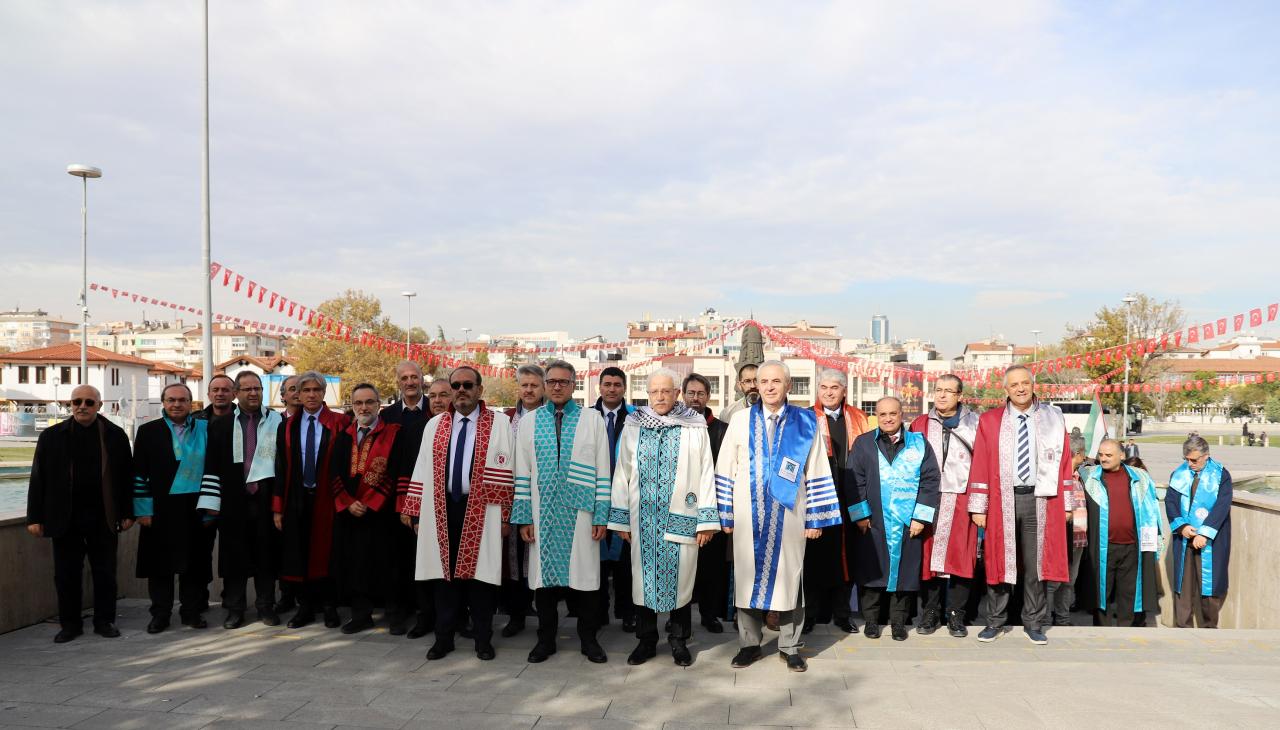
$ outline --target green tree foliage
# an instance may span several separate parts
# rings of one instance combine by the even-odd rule
[[[1134,295],[1136,301],[1128,307],[1123,304],[1098,309],[1092,321],[1080,326],[1067,325],[1068,335],[1060,347],[1065,355],[1085,353],[1141,341],[1180,329],[1184,321],[1184,313],[1175,301],[1159,301],[1140,293]],[[1160,349],[1131,358],[1129,382],[1133,384],[1156,382],[1166,377],[1169,370],[1168,360]],[[1124,359],[1082,365],[1083,379],[1099,379],[1102,384],[1122,383]],[[1170,408],[1170,398],[1152,398],[1153,394],[1130,393],[1129,403],[1160,416]],[[1119,410],[1123,400],[1123,393],[1102,394],[1103,403]]]
[[[352,341],[313,336],[302,336],[291,349],[291,354],[298,358],[297,369],[301,370],[316,370],[325,374],[339,376],[342,380],[341,389],[343,400],[348,398],[351,388],[363,381],[376,386],[384,399],[394,397],[397,392],[394,368],[403,357],[403,352],[385,352],[376,348],[360,344],[359,335],[364,332],[383,337],[393,342],[403,343],[405,334],[403,329],[396,326],[383,314],[380,300],[359,290],[348,290],[342,296],[323,302],[319,308],[320,313],[353,327]]]
[[[1280,423],[1280,395],[1272,395],[1266,400],[1263,411],[1266,420],[1271,423]]]

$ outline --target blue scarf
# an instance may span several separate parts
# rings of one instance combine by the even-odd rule
[[[767,452],[760,470],[753,468],[752,473],[768,480],[769,491],[773,498],[787,509],[795,509],[800,480],[804,478],[805,469],[817,428],[816,414],[811,410],[784,404],[771,446],[765,438],[764,445]],[[750,410],[751,432],[767,433],[763,405],[758,401]],[[795,464],[794,475],[789,477],[781,473],[785,459]]]
[[[207,420],[188,417],[184,425],[184,436],[179,440],[175,423],[166,415],[164,419],[170,433],[174,456],[179,465],[169,492],[171,494],[186,494],[199,492],[203,475],[207,440]]]

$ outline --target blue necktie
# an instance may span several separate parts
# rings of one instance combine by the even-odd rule
[[[461,427],[455,444],[451,480],[451,499],[456,501],[462,499],[463,478],[465,458],[465,447],[469,418],[463,417],[461,423]]]
[[[612,475],[616,465],[617,439],[614,428],[615,424],[615,413],[611,412],[607,414],[607,428],[609,443],[610,467],[610,474]]]
[[[1028,415],[1023,414],[1019,416],[1017,455],[1017,470],[1021,485],[1030,485],[1034,483],[1032,478],[1030,438],[1028,423]]]
[[[316,444],[316,420],[314,415],[308,415],[308,426],[305,444],[304,461],[303,486],[307,488],[314,488],[316,484],[316,462],[315,458]]]

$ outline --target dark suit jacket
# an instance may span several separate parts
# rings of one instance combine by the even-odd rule
[[[416,411],[406,411],[402,400],[398,400],[382,409],[379,418],[386,423],[399,424],[403,429],[419,423],[425,423],[429,418],[428,404],[424,393],[420,402],[420,408]]]
[[[71,430],[74,425],[74,419],[68,419],[43,431],[39,436],[33,461],[28,493],[27,524],[42,524],[45,537],[62,537],[70,526],[72,507],[72,473],[75,466],[71,457]],[[132,460],[128,438],[122,429],[100,415],[95,422],[101,426],[111,486],[103,485],[104,521],[113,532],[118,521],[132,517]]]
[[[218,541],[219,573],[224,577],[246,575],[252,562],[274,556],[251,556],[248,552],[253,544],[251,539],[255,526],[250,523],[250,501],[255,501],[258,507],[257,514],[259,520],[271,521],[271,496],[274,491],[274,477],[260,480],[258,492],[251,496],[246,492],[244,466],[233,461],[234,417],[212,419],[209,424],[205,472],[205,490],[209,485],[209,475],[216,475],[220,499],[218,526],[222,538]],[[283,419],[277,429],[277,439],[283,438]],[[252,461],[253,455],[244,454],[245,459]],[[272,453],[270,458],[275,459],[276,454]]]
[[[708,433],[713,453],[713,460],[718,461],[718,453],[724,437],[727,432],[728,424],[725,422],[713,416],[710,408],[704,408],[703,413],[707,420],[708,426]]]

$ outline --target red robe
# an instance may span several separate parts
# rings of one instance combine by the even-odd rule
[[[306,536],[298,535],[297,516],[288,515],[288,508],[296,499],[295,489],[302,489],[303,467],[301,452],[305,445],[301,427],[306,412],[301,410],[284,423],[284,438],[278,441],[277,476],[272,502],[272,512],[284,515],[285,526],[281,551],[281,579],[293,581],[313,580],[328,577],[337,495],[317,493]],[[337,435],[349,425],[351,418],[324,405],[317,417],[322,428],[316,464],[318,492],[334,485],[330,470],[331,453]]]
[[[980,417],[968,487],[970,509],[986,515],[984,566],[987,583],[993,585],[1003,583],[1016,584],[1018,575],[1009,573],[1007,566],[1016,564],[1015,525],[1013,519],[1013,485],[1001,484],[1000,433],[1006,405],[987,410]],[[1064,431],[1057,473],[1055,496],[1044,499],[1045,505],[1037,531],[1041,542],[1038,579],[1048,581],[1065,582],[1069,580],[1069,567],[1065,517],[1074,483],[1068,435]]]
[[[946,574],[972,579],[977,558],[978,530],[969,513],[969,494],[954,494],[955,501],[950,531],[947,542],[944,566]],[[941,513],[934,522],[926,527],[922,566],[922,580],[930,580],[944,575],[931,570],[930,557],[933,553],[936,526],[941,518]],[[924,413],[912,421],[910,431],[921,433],[928,438],[929,413]],[[945,472],[946,464],[940,464],[940,471]],[[953,448],[964,448],[953,441]],[[941,452],[935,452],[937,458],[942,459]]]

